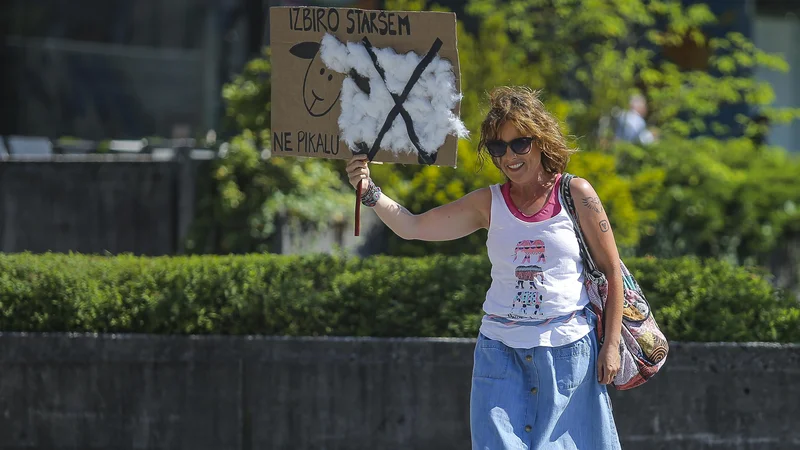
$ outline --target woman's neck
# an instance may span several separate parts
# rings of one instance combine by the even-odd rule
[[[554,184],[557,174],[547,172],[541,169],[535,176],[535,181],[524,183],[515,183],[509,180],[510,188],[510,193],[516,198],[525,201],[534,201],[547,193],[551,189]]]

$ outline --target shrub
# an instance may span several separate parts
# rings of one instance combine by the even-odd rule
[[[663,191],[653,196],[651,186],[640,184],[631,189],[637,209],[654,211],[659,220],[644,226],[644,236],[639,243],[639,254],[651,254],[658,257],[674,257],[689,254],[711,258],[722,258],[742,264],[765,262],[764,256],[774,249],[778,243],[797,231],[800,223],[800,211],[796,206],[800,201],[800,191],[797,180],[800,176],[800,158],[776,148],[756,148],[748,139],[722,141],[704,138],[691,141],[672,139],[644,148],[622,143],[614,148],[619,174],[642,178],[644,173],[661,173]]]
[[[288,256],[266,255],[164,257],[152,258],[128,256],[109,257],[55,254],[0,254],[0,330],[43,332],[119,332],[173,334],[226,334],[473,337],[477,334],[485,290],[489,284],[489,261],[483,256],[404,258],[382,256],[362,259],[331,255]],[[688,258],[661,260],[649,258],[629,260],[629,266],[639,279],[667,336],[672,340],[711,341],[800,341],[800,307],[774,290],[758,273],[721,262]]]

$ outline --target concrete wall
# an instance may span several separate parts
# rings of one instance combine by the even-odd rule
[[[171,161],[113,161],[102,155],[90,155],[55,161],[0,161],[0,252],[30,252],[131,253],[139,255],[168,255],[182,253],[187,234],[196,215],[198,198],[205,194],[198,191],[198,181],[208,178],[207,166],[212,161],[192,160],[178,154],[178,158]],[[363,256],[375,253],[381,249],[385,227],[370,208],[362,207],[362,237],[353,237],[353,223],[317,231],[299,232],[279,225],[280,237],[275,253],[293,254],[331,251],[338,248]],[[135,158],[148,158],[146,154]]]
[[[178,162],[0,162],[0,252],[46,252],[119,253],[126,252],[148,255],[174,254],[180,251],[182,240],[194,214],[194,172]]]
[[[468,405],[473,349],[473,340],[336,338],[113,336],[0,334],[0,449],[288,449],[341,450],[380,449],[444,450],[469,448]],[[663,372],[649,383],[632,391],[612,393],[616,418],[625,449],[787,449],[800,447],[800,386],[796,381],[800,371],[800,345],[718,344],[675,344]]]

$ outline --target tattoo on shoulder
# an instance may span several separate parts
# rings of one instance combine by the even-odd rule
[[[582,199],[584,206],[592,210],[597,213],[599,213],[604,210],[600,201],[599,197],[586,197]]]
[[[599,222],[599,225],[602,232],[608,232],[610,228],[609,224],[607,220],[603,220]]]

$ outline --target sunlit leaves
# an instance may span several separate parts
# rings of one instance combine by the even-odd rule
[[[776,97],[770,86],[753,78],[757,70],[788,71],[788,65],[781,55],[765,53],[740,33],[712,36],[705,34],[717,21],[706,4],[687,5],[671,0],[470,0],[465,8],[479,26],[468,31],[460,19],[457,27],[463,96],[460,113],[473,138],[459,142],[458,169],[374,164],[371,172],[386,193],[417,213],[456,199],[473,190],[504,180],[502,174],[487,160],[481,165],[476,148],[488,90],[500,85],[524,85],[543,90],[543,102],[560,121],[571,145],[585,150],[575,155],[568,169],[590,179],[606,203],[621,246],[662,255],[691,253],[746,256],[767,250],[797,218],[795,187],[797,161],[754,149],[743,141],[687,140],[700,134],[723,137],[756,135],[767,130],[743,113],[735,123],[718,123],[714,119],[724,108],[741,103],[769,118],[771,124],[787,123],[800,117],[800,109],[771,107]],[[265,248],[264,242],[280,216],[312,226],[324,226],[312,212],[318,209],[336,220],[347,217],[353,193],[341,177],[341,164],[314,160],[262,159],[263,148],[269,141],[269,59],[259,58],[249,62],[243,73],[223,90],[230,120],[240,134],[214,172],[216,196],[212,218],[229,229],[223,249]],[[609,146],[610,139],[599,132],[599,124],[613,112],[626,108],[631,93],[644,92],[649,104],[648,124],[655,129],[662,143],[646,149],[623,145],[624,151]],[[450,243],[423,243],[392,240],[390,250],[400,254],[473,253],[484,251],[484,238],[480,234]],[[780,169],[789,172],[783,189],[763,190],[755,181]],[[439,10],[423,0],[389,0],[387,10]],[[736,209],[737,195],[747,201],[742,210]],[[689,64],[679,58],[688,52],[695,52]]]

